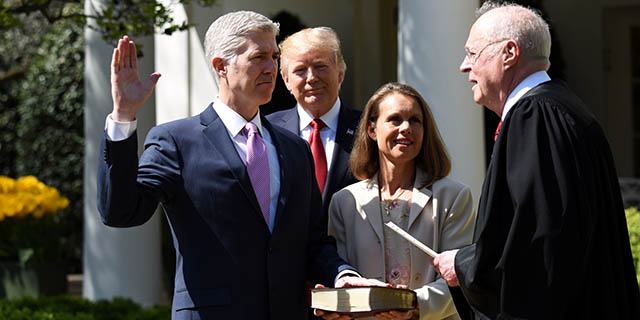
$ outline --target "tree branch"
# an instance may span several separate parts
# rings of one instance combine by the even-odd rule
[[[18,76],[25,73],[28,69],[31,64],[31,60],[26,60],[22,65],[15,67],[11,68],[5,72],[1,73],[0,74],[0,82],[5,81]]]

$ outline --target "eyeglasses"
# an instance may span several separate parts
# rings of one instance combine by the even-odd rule
[[[467,59],[472,65],[475,64],[480,57],[484,50],[488,47],[492,45],[500,43],[508,39],[501,39],[503,40],[499,40],[491,42],[487,44],[477,53],[472,52],[467,48],[465,48],[465,59]]]

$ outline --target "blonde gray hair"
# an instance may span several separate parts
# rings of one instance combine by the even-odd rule
[[[281,62],[280,66],[281,72],[286,72],[288,65],[288,58],[292,55],[297,53],[315,49],[327,49],[333,52],[334,60],[339,71],[344,72],[346,71],[346,64],[342,55],[340,41],[335,31],[329,27],[316,27],[314,28],[307,28],[297,32],[289,36],[283,41],[279,45],[281,53]]]
[[[488,13],[495,14],[499,14],[499,23],[494,23],[490,27],[486,28],[483,37],[488,41],[514,40],[518,45],[524,57],[536,59],[549,59],[551,48],[551,37],[548,24],[536,10],[512,3],[498,3],[490,1],[486,1],[476,12],[477,20]]]
[[[228,13],[218,18],[211,24],[206,33],[204,43],[206,57],[210,68],[212,68],[212,61],[215,57],[219,57],[228,63],[234,63],[238,54],[238,50],[246,43],[246,35],[252,32],[272,32],[276,36],[279,32],[279,24],[272,21],[268,18],[258,13],[250,11],[238,11]]]

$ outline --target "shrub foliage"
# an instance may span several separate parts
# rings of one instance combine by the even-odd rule
[[[640,286],[640,211],[635,207],[631,207],[625,210],[626,214],[627,225],[629,234],[630,241],[630,245],[633,257],[638,283]]]
[[[135,320],[169,320],[171,316],[170,306],[155,306],[148,308],[143,308],[129,299],[123,298],[116,298],[110,301],[104,300],[93,302],[85,299],[75,298],[68,296],[57,296],[53,297],[47,297],[35,298],[27,297],[16,300],[0,300],[0,318],[7,320]]]
[[[4,95],[5,100],[0,101],[0,122],[6,119],[6,123],[10,130],[0,137],[2,158],[13,156],[13,160],[3,160],[8,167],[2,172],[14,176],[35,175],[46,184],[55,187],[69,199],[70,205],[57,216],[56,225],[63,229],[57,244],[60,248],[65,248],[62,259],[69,262],[70,272],[80,272],[82,248],[83,183],[83,137],[84,133],[83,120],[84,97],[83,92],[83,68],[84,52],[83,27],[71,21],[62,21],[51,26],[47,33],[41,36],[37,50],[26,71],[18,81],[11,81],[11,90]]]

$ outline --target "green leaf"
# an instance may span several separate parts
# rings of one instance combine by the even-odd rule
[[[18,250],[19,260],[19,262],[22,267],[26,266],[29,261],[34,257],[35,252],[33,248],[22,248]]]

